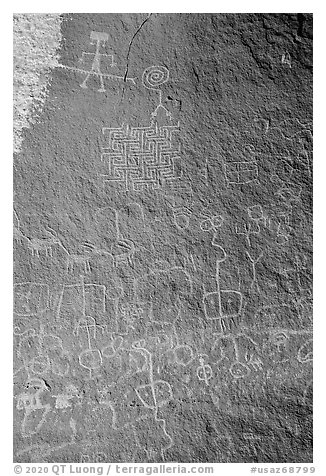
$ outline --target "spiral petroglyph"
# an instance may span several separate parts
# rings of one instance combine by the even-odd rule
[[[169,80],[169,71],[166,67],[162,66],[152,66],[148,68],[143,72],[142,81],[144,86],[149,89],[155,89],[159,87]]]

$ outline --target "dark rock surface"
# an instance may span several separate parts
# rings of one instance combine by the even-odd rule
[[[21,152],[14,156],[14,343],[14,460],[18,462],[162,462],[312,462],[312,14],[152,14],[63,14],[59,65],[52,70],[42,113],[30,129],[25,129]]]

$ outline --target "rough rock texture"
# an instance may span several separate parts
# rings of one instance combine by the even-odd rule
[[[14,459],[18,462],[76,462],[85,461],[160,462],[312,462],[312,16],[308,14],[153,14],[76,14],[62,15],[60,61],[52,73],[43,110],[33,128],[25,129],[21,153],[14,156],[14,302],[15,380],[14,395],[15,421]],[[54,27],[54,45],[59,35]]]
[[[51,68],[57,67],[58,61],[57,51],[61,40],[61,16],[58,14],[15,14],[14,17],[14,92],[14,152],[19,153],[23,139],[22,134],[22,130],[29,127],[40,113],[46,96],[50,75]]]

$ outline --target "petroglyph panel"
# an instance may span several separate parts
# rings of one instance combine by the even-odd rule
[[[13,225],[14,273],[13,295],[14,461],[28,463],[176,462],[203,463],[229,462],[312,463],[313,338],[312,305],[312,14],[142,14],[74,13],[61,15],[59,36],[57,16],[42,14],[27,15],[30,30],[56,22],[44,37],[55,35],[50,52],[56,63],[49,65],[42,111],[15,148]],[[18,51],[20,76],[24,68]],[[56,52],[51,51],[60,37],[61,42]]]

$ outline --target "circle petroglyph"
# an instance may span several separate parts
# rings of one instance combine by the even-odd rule
[[[152,66],[148,68],[143,72],[142,81],[144,86],[149,89],[154,89],[159,87],[169,80],[169,72],[167,68],[163,66]]]

